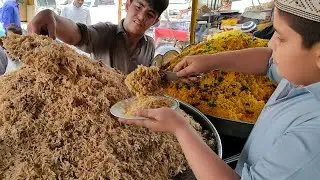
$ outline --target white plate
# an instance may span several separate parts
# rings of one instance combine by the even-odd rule
[[[111,107],[110,110],[111,114],[119,118],[126,119],[148,119],[143,117],[138,117],[126,114],[125,113],[125,107],[126,107],[135,100],[135,97],[127,99],[118,102]],[[164,96],[160,96],[158,97],[165,98],[172,100],[174,102],[172,106],[170,108],[175,110],[176,109],[179,107],[179,102],[176,100],[170,97]]]

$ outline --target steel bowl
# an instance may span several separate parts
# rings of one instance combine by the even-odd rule
[[[184,111],[189,115],[192,116],[195,121],[200,124],[203,129],[209,131],[212,136],[215,140],[215,148],[214,150],[219,157],[222,158],[222,145],[220,137],[215,127],[206,116],[194,107],[188,104],[181,101],[179,101],[180,109]],[[176,180],[196,180],[196,178],[193,173],[191,169],[189,169],[177,175],[177,176],[172,179]]]

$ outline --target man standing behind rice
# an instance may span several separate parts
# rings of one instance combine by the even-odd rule
[[[90,12],[88,8],[83,7],[84,0],[74,0],[72,4],[70,4],[62,9],[61,16],[69,19],[76,23],[81,23],[87,25],[91,25],[91,19]]]
[[[158,22],[161,14],[167,7],[170,2],[167,0],[128,0],[126,3],[126,18],[121,21],[118,25],[110,23],[99,23],[87,26],[87,25],[80,23],[75,23],[63,17],[59,16],[50,10],[44,10],[38,13],[28,25],[28,33],[45,34],[52,38],[58,38],[62,41],[70,45],[73,45],[87,53],[93,55],[94,59],[100,60],[106,65],[117,69],[126,74],[128,74],[138,67],[138,65],[150,66],[155,53],[155,49],[153,39],[145,34],[146,30]]]

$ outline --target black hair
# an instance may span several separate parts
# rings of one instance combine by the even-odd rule
[[[7,36],[7,32],[13,32],[15,34],[22,35],[23,33],[22,29],[19,25],[12,23],[13,24],[9,24],[6,28],[6,31],[5,32]]]
[[[291,28],[301,36],[303,41],[303,47],[309,49],[311,49],[315,44],[320,43],[320,22],[318,22],[306,19],[295,15],[290,13],[288,13],[279,9],[279,15],[285,19],[290,27]]]
[[[159,16],[161,15],[163,11],[165,11],[169,4],[169,0],[145,0],[148,4],[150,8],[157,12],[159,15]],[[130,0],[131,2],[134,0]]]

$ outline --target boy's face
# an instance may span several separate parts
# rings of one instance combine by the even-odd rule
[[[81,7],[83,5],[84,1],[85,0],[74,0],[74,2],[77,7]]]
[[[144,34],[146,30],[156,23],[158,22],[158,20],[159,14],[149,7],[148,3],[144,0],[133,0],[131,3],[130,0],[127,0],[126,6],[126,10],[127,14],[125,21],[125,25],[126,31],[127,31],[131,34],[136,35],[140,35]]]
[[[289,26],[285,19],[279,14],[279,10],[275,7],[274,20],[274,27],[276,31],[271,40],[270,45],[273,50],[273,54],[274,62],[278,67],[277,71],[280,76],[285,78],[291,82],[296,85],[308,85],[316,82],[320,82],[320,43],[314,45],[311,49],[307,49],[303,47],[303,41],[302,37]]]

